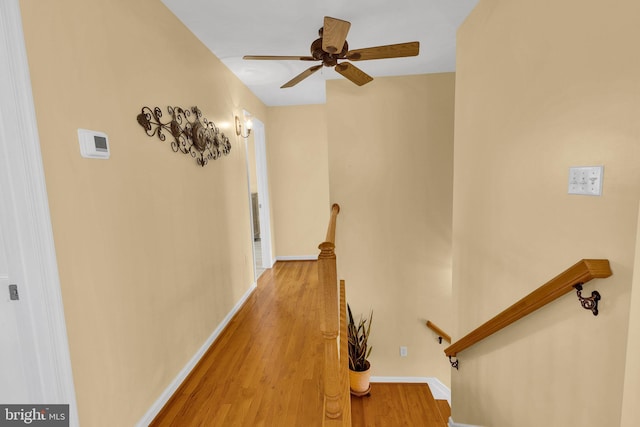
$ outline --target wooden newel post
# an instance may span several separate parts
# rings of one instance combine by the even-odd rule
[[[326,416],[330,418],[338,418],[342,413],[342,406],[340,396],[340,368],[337,338],[339,325],[336,260],[334,249],[335,245],[330,242],[325,242],[320,245],[321,252],[318,259],[319,263],[318,267],[319,281],[322,287],[323,303],[323,311],[321,329],[324,341],[324,390],[326,405]]]
[[[337,339],[339,334],[339,308],[337,274],[335,247],[335,220],[339,209],[339,205],[333,205],[330,223],[328,228],[326,241],[319,245],[320,253],[318,259],[318,273],[319,283],[322,289],[322,310],[321,328],[324,344],[324,379],[325,415],[329,418],[339,418],[342,414],[340,364]]]

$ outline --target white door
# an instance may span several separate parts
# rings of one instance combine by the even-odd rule
[[[19,0],[0,0],[0,114],[0,363],[0,403],[39,404],[70,404],[69,420],[72,427],[79,425],[64,314],[43,169],[22,26]],[[19,300],[9,299],[9,284],[17,284]]]
[[[22,142],[15,139],[16,123],[19,113],[19,108],[15,102],[17,81],[7,58],[11,56],[13,46],[4,40],[0,52],[0,95],[1,99],[0,104],[0,403],[17,404],[39,403],[35,399],[42,399],[42,393],[38,385],[40,368],[35,361],[36,347],[30,303],[23,285],[25,272],[23,259],[25,247],[20,243],[17,219],[26,217],[23,203],[18,203],[16,198],[22,195],[24,188],[20,188],[20,178],[14,171],[16,166],[15,147]],[[3,34],[12,34],[8,29],[7,23],[11,9],[0,10]],[[10,300],[9,284],[17,284],[18,294],[22,299]],[[2,8],[8,8],[12,2],[2,3]]]
[[[0,402],[8,404],[23,404],[31,401],[28,391],[28,379],[25,372],[28,367],[24,366],[25,359],[22,353],[22,346],[19,333],[20,318],[24,316],[24,306],[23,301],[10,299],[9,286],[12,282],[7,257],[7,250],[2,230],[0,228],[0,335],[1,339],[0,352]],[[20,292],[18,289],[18,298]]]

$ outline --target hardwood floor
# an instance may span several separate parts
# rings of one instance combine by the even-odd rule
[[[315,261],[278,263],[260,276],[257,289],[223,332],[151,425],[162,426],[320,426],[322,418],[322,366],[319,359],[323,353],[322,340],[319,329],[317,270]]]
[[[322,414],[322,365],[323,345],[319,327],[319,293],[317,287],[317,263],[313,261],[278,262],[273,268],[264,272],[258,281],[258,287],[153,422],[150,426],[208,426],[249,426],[306,427],[321,426]],[[373,384],[371,397],[353,399],[353,426],[398,426],[441,427],[447,425],[438,417],[439,412],[426,384]]]
[[[373,383],[371,387],[371,392],[370,396],[351,398],[352,422],[353,427],[446,427],[449,414],[444,413],[448,407],[447,401],[435,401],[427,384],[399,383]]]

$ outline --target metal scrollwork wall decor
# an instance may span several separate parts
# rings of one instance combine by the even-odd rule
[[[222,155],[228,155],[231,148],[229,140],[212,122],[202,117],[201,111],[195,106],[190,109],[168,106],[167,110],[171,120],[165,123],[162,122],[163,111],[158,107],[151,109],[145,106],[137,117],[138,123],[144,128],[147,135],[151,137],[156,136],[163,142],[166,138],[165,132],[172,136],[171,147],[173,151],[191,155],[191,157],[196,159],[197,164],[204,167],[211,160],[216,160]]]

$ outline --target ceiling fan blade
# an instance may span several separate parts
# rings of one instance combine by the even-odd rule
[[[312,61],[317,60],[311,56],[281,56],[259,55],[246,55],[242,57],[245,60],[293,60]]]
[[[335,66],[335,70],[342,75],[357,85],[361,86],[373,80],[373,78],[355,66],[347,62],[343,62]]]
[[[346,54],[346,58],[352,61],[391,58],[415,56],[419,55],[419,41],[404,43],[380,46],[361,49],[351,50]]]
[[[342,51],[351,23],[347,21],[342,20],[325,16],[324,19],[324,24],[322,34],[322,48],[325,52],[334,54]]]
[[[309,68],[298,75],[288,82],[281,86],[281,88],[288,88],[293,86],[297,84],[317,71],[324,65],[320,64]]]

